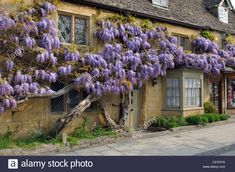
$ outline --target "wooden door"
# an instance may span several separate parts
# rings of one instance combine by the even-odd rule
[[[131,92],[131,104],[130,108],[129,123],[129,127],[132,129],[136,129],[140,127],[141,123],[141,90],[136,88]]]

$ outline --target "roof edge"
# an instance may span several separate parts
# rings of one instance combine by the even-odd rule
[[[102,9],[109,10],[121,13],[128,14],[133,14],[139,17],[144,18],[149,18],[153,20],[157,20],[162,22],[166,22],[172,24],[180,26],[183,26],[196,29],[203,30],[211,30],[223,33],[226,33],[226,31],[212,28],[208,26],[201,26],[190,23],[187,23],[171,19],[169,19],[152,15],[147,14],[121,8],[104,4],[102,4],[85,0],[80,1],[74,0],[63,0],[67,2],[71,2],[73,3],[85,5],[97,7]],[[230,32],[230,34],[235,35],[235,32]]]

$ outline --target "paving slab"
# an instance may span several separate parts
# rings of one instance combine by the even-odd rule
[[[88,156],[128,156],[132,155],[137,156],[170,156],[180,156],[203,155],[204,152],[209,152],[209,155],[213,155],[213,150],[219,150],[220,154],[224,155],[235,155],[235,151],[226,152],[223,154],[221,152],[222,148],[235,144],[235,121],[230,123],[226,123],[222,125],[217,126],[213,126],[206,128],[201,128],[197,130],[179,132],[175,134],[163,135],[144,138],[133,139],[125,140],[115,143],[86,149],[78,150],[62,154],[56,154],[59,155],[65,155]]]

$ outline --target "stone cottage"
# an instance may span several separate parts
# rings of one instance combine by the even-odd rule
[[[57,24],[59,37],[62,43],[66,44],[73,43],[89,47],[99,48],[97,41],[92,35],[96,29],[96,18],[104,18],[115,13],[135,16],[138,20],[147,19],[163,24],[167,27],[169,34],[176,36],[179,39],[178,44],[186,50],[191,50],[191,36],[198,35],[203,30],[210,30],[214,36],[217,43],[221,49],[224,44],[225,35],[230,33],[235,40],[235,8],[233,2],[229,0],[81,0],[64,0],[58,6],[58,12],[54,17]],[[204,113],[203,103],[210,101],[217,109],[219,113],[227,113],[231,114],[235,113],[235,74],[233,70],[229,69],[225,71],[216,77],[203,75],[202,71],[190,69],[179,69],[168,71],[166,76],[157,78],[156,80],[146,82],[141,89],[134,89],[130,94],[129,118],[126,125],[131,128],[135,129],[149,119],[158,115],[181,115],[186,116]],[[81,101],[85,94],[71,91],[68,94],[54,99],[33,99],[24,104],[20,105],[15,111],[8,111],[0,116],[0,133],[5,133],[7,130],[24,135],[30,131],[37,129],[48,130],[55,120],[65,114]],[[114,120],[120,119],[120,96],[110,95],[103,98],[103,101],[107,102],[107,110]],[[97,105],[93,103],[90,108],[83,113],[90,118],[90,122],[91,127],[102,124],[103,118]],[[0,11],[4,11],[4,9],[14,10],[14,1],[0,0]],[[82,120],[79,118],[70,125],[71,129],[79,126]],[[63,84],[52,84],[54,90],[62,88]],[[25,3],[32,3],[32,0],[26,0]]]

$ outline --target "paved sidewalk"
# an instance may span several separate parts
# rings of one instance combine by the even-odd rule
[[[151,156],[182,156],[202,154],[202,153],[218,149],[235,144],[235,123],[228,123],[219,126],[215,126],[191,131],[178,133],[174,134],[161,136],[150,138],[136,139],[124,140],[117,143],[96,147],[86,149],[76,150],[75,151],[56,155],[87,156],[123,156],[128,155]]]

